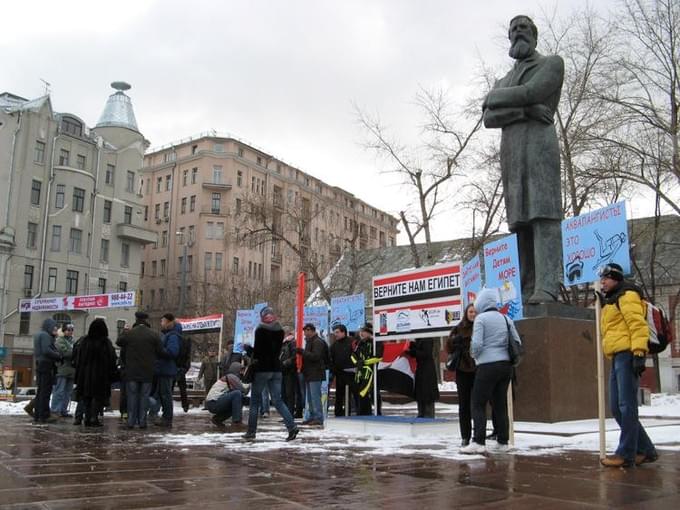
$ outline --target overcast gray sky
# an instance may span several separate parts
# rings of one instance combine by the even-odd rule
[[[538,19],[543,11],[567,13],[585,4],[585,0],[546,2],[501,0],[455,1],[342,0],[206,1],[119,0],[115,2],[28,0],[3,4],[3,27],[0,33],[0,90],[31,98],[44,94],[41,78],[50,82],[54,109],[78,115],[93,127],[110,92],[110,81],[127,80],[140,129],[154,147],[211,129],[233,134],[331,184],[341,186],[367,202],[396,214],[405,200],[393,178],[379,172],[385,167],[360,145],[364,137],[355,119],[353,102],[377,114],[404,141],[416,135],[421,118],[412,100],[420,87],[447,86],[462,102],[481,58],[500,71],[510,66],[504,30],[511,17],[522,12]],[[437,239],[460,237],[470,230],[465,224],[453,228],[440,222],[434,232]],[[597,5],[611,5],[614,0],[598,0]]]

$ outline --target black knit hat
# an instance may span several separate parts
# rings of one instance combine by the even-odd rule
[[[600,278],[609,278],[616,281],[623,281],[624,277],[623,268],[619,264],[613,263],[609,263],[601,268],[599,272]]]
[[[373,327],[371,323],[370,322],[366,322],[360,329],[360,331],[364,331],[372,335],[373,333]]]
[[[136,311],[135,314],[134,313],[136,319],[141,320],[148,320],[149,316],[148,313],[147,313],[143,311]]]

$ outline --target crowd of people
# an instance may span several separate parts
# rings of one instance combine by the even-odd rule
[[[300,431],[297,420],[308,426],[323,426],[327,410],[321,392],[328,373],[335,386],[335,416],[381,414],[380,392],[374,392],[376,364],[382,357],[382,342],[374,349],[372,325],[368,322],[352,337],[343,324],[334,325],[331,345],[320,338],[313,323],[304,324],[304,347],[298,346],[293,332],[282,327],[272,307],[262,308],[252,344],[245,345],[244,353],[235,352],[231,341],[221,361],[212,349],[202,361],[198,375],[206,389],[204,406],[212,415],[212,423],[223,429],[228,418],[231,432],[244,431],[243,439],[256,439],[259,417],[268,416],[270,404],[275,408],[287,430],[286,440],[295,440]],[[160,334],[153,330],[144,311],[135,313],[136,322],[120,334],[116,342],[121,353],[117,356],[104,319],[94,319],[84,337],[74,340],[72,323],[59,327],[54,320],[48,318],[34,338],[38,390],[35,398],[26,408],[37,424],[71,416],[68,411],[71,400],[77,401],[74,424],[99,428],[103,411],[110,400],[112,384],[121,384],[121,412],[127,428],[145,429],[149,420],[159,427],[173,427],[173,386],[178,383],[183,410],[189,410],[185,376],[191,361],[191,342],[182,335],[182,326],[170,312],[162,316]],[[499,450],[509,448],[508,388],[515,375],[508,348],[511,339],[522,343],[514,323],[497,309],[497,292],[484,288],[464,310],[462,320],[452,329],[445,345],[450,355],[447,368],[455,372],[458,395],[461,453],[477,454],[486,452],[486,439],[494,439]],[[656,461],[658,454],[637,417],[636,394],[647,348],[647,330],[639,289],[624,280],[621,267],[611,263],[602,271],[602,329],[605,355],[613,359],[610,384],[610,408],[622,431],[617,453],[602,460],[605,466],[619,467]],[[405,353],[416,361],[413,397],[417,401],[418,418],[435,418],[435,403],[439,398],[432,338],[411,341]],[[493,431],[487,435],[487,406],[491,404]],[[250,398],[247,424],[242,423],[243,407],[249,393]]]

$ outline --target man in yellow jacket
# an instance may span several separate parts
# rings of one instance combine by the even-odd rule
[[[657,460],[658,456],[655,448],[638,418],[638,409],[637,396],[640,375],[644,371],[649,331],[639,289],[634,285],[625,281],[622,267],[614,262],[602,267],[600,273],[602,290],[604,294],[601,318],[601,328],[604,354],[612,360],[610,379],[610,409],[621,430],[618,446],[614,454],[602,460],[603,465],[609,467],[629,467]]]

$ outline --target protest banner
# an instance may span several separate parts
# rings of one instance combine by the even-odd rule
[[[406,338],[411,339],[446,335],[454,324],[461,319],[460,261],[373,277],[373,310],[374,340],[379,341],[402,339]]]
[[[342,324],[351,332],[355,332],[365,324],[365,295],[362,293],[353,295],[334,297],[331,298],[331,322],[330,327],[333,328],[337,325]]]
[[[468,304],[474,301],[482,286],[481,263],[479,254],[477,254],[462,266],[462,278],[463,300],[463,308],[466,308]]]
[[[44,298],[22,299],[19,302],[19,312],[31,312],[73,310],[84,310],[110,308],[129,307],[135,306],[135,291],[127,291],[105,294],[70,296],[50,297]]]
[[[498,289],[499,310],[513,320],[523,319],[522,295],[517,238],[515,233],[484,245],[485,287]]]

